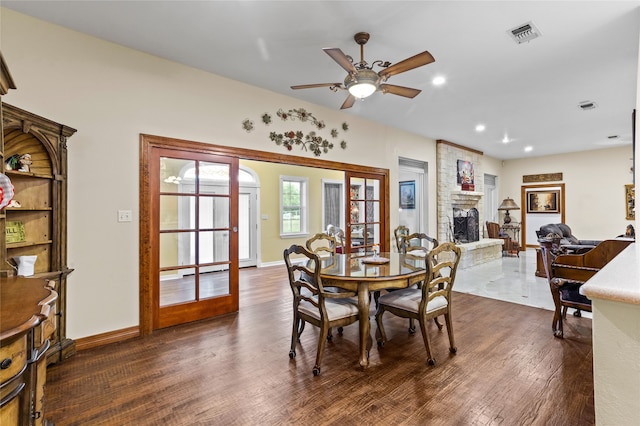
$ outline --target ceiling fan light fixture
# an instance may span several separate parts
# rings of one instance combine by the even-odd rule
[[[373,94],[378,88],[379,76],[376,72],[366,69],[359,70],[357,74],[353,75],[350,74],[345,80],[345,84],[350,94],[359,99],[363,99]]]

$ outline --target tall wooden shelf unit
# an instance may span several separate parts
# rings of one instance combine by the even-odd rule
[[[0,149],[3,171],[10,179],[14,187],[14,200],[19,203],[19,207],[6,207],[0,214],[0,251],[2,258],[0,273],[3,277],[17,275],[14,258],[18,256],[37,256],[34,268],[34,277],[47,279],[55,282],[54,290],[59,296],[55,305],[56,331],[51,337],[51,346],[47,353],[47,364],[63,360],[75,353],[75,342],[66,337],[66,311],[67,277],[72,270],[67,267],[67,140],[76,130],[8,104],[2,103],[2,120],[3,140]],[[31,154],[32,163],[28,172],[7,170],[6,160],[15,154]],[[7,226],[14,226],[24,227],[24,236],[21,241],[7,242]]]

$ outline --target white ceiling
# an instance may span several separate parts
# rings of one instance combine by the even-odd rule
[[[327,88],[291,90],[290,85],[337,82],[345,79],[346,72],[321,49],[333,46],[359,60],[359,47],[352,38],[360,30],[372,34],[365,48],[365,60],[370,63],[378,59],[395,63],[428,49],[437,62],[389,78],[389,83],[423,90],[414,100],[378,92],[345,112],[436,139],[443,139],[482,151],[495,158],[508,159],[612,147],[632,143],[631,113],[635,107],[640,26],[640,1],[213,1],[1,1],[4,7],[110,41],[266,89],[337,110],[347,96],[345,92],[334,93]],[[507,35],[509,30],[532,20],[543,36],[528,43],[518,45]],[[596,102],[598,108],[585,111],[577,106],[584,101]],[[447,83],[437,88],[430,83],[435,76],[445,76]],[[479,134],[474,127],[482,122],[487,129]],[[513,141],[502,143],[506,134]]]

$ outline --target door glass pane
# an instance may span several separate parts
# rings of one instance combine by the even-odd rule
[[[367,192],[367,199],[370,200],[379,200],[380,198],[380,181],[378,180],[372,179],[368,179],[366,180]]]
[[[194,301],[196,296],[195,291],[196,286],[195,279],[195,268],[172,270],[161,272],[160,277],[160,306],[176,304],[190,301]]]
[[[193,183],[195,180],[195,161],[189,160],[162,157],[160,160],[160,192],[187,193],[194,193]],[[188,171],[192,171],[189,175]]]
[[[223,231],[204,231],[199,233],[199,245],[200,255],[199,264],[205,264],[217,262],[229,262],[229,232],[225,230]]]
[[[213,297],[221,296],[230,294],[230,285],[229,270],[227,269],[222,271],[201,273],[199,277],[199,292],[201,300]],[[202,268],[203,271],[206,268]]]
[[[195,201],[193,196],[160,195],[160,230],[179,230],[190,229],[193,225],[190,219],[191,206]]]
[[[160,234],[160,268],[187,265],[195,264],[195,232],[171,232]]]
[[[229,197],[221,197],[201,196],[199,199],[200,203],[199,222],[199,229],[229,228]]]
[[[231,192],[229,191],[230,183],[229,179],[230,171],[230,166],[227,164],[223,164],[204,162],[200,162],[200,194],[223,194],[227,195]]]
[[[246,193],[239,193],[239,218],[238,235],[239,259],[246,259],[250,258],[251,232],[249,228],[250,224],[250,194]]]
[[[370,244],[380,244],[380,224],[368,224],[367,227],[367,234]]]

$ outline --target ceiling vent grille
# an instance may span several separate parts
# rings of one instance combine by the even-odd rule
[[[530,41],[541,36],[542,34],[532,21],[524,24],[514,28],[508,31],[508,33],[513,40],[520,44]]]
[[[596,108],[597,106],[598,105],[594,102],[588,101],[584,101],[579,103],[579,108],[583,110],[591,110]]]

